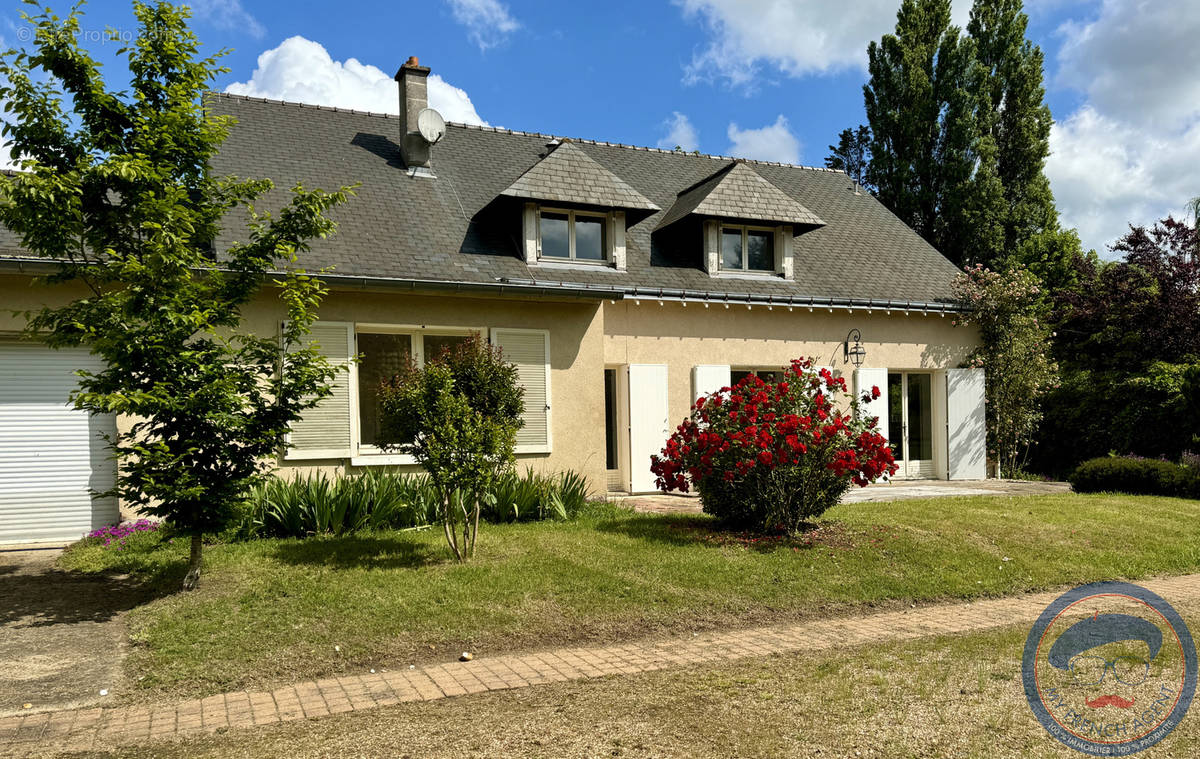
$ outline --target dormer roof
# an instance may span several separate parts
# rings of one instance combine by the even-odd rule
[[[582,150],[569,141],[563,141],[503,191],[501,195],[542,201],[581,204],[609,208],[656,211],[660,208],[635,190],[627,183],[595,161]]]
[[[661,229],[690,215],[694,215],[824,227],[824,222],[808,209],[784,193],[743,162],[734,161],[703,180],[679,192],[676,201],[664,215],[657,228]]]

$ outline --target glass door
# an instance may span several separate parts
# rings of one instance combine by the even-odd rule
[[[888,404],[890,445],[899,468],[897,477],[916,478],[934,477],[932,427],[932,375],[928,373],[893,372],[888,374]]]

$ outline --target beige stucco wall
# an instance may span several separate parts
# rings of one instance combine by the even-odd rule
[[[914,370],[936,370],[957,366],[978,340],[974,328],[953,327],[952,318],[934,315],[798,308],[690,305],[650,300],[556,302],[370,291],[333,291],[321,307],[322,320],[380,324],[468,328],[512,327],[550,330],[552,453],[519,456],[523,466],[550,471],[573,469],[586,476],[597,494],[606,490],[603,368],[634,364],[665,364],[668,368],[668,402],[672,426],[687,415],[692,399],[692,367],[703,363],[739,367],[779,367],[796,357],[813,356],[818,364],[842,369],[849,380],[852,367],[843,364],[840,346],[851,328],[860,329],[867,354],[864,366]],[[82,289],[72,291],[32,286],[27,276],[0,275],[0,335],[20,329],[22,322],[7,311],[35,308],[53,298],[83,295]],[[269,291],[246,308],[247,326],[258,333],[276,333],[285,312]],[[349,460],[281,462],[284,475],[313,471],[352,471]]]
[[[975,328],[953,327],[951,316],[893,313],[839,310],[776,307],[769,311],[765,306],[723,305],[709,306],[650,300],[635,301],[631,299],[604,305],[604,360],[609,366],[642,363],[668,365],[670,418],[682,420],[692,405],[692,367],[704,364],[727,364],[733,367],[784,367],[792,358],[813,357],[817,364],[842,369],[849,383],[853,367],[843,363],[842,344],[851,328],[859,328],[867,355],[863,366],[910,370],[951,368],[959,365],[979,339]]]
[[[319,309],[322,320],[394,325],[488,329],[502,327],[550,330],[551,375],[550,388],[552,452],[517,456],[522,466],[544,471],[573,469],[584,475],[598,494],[605,490],[602,313],[596,301],[575,300],[558,302],[360,291],[333,291]],[[0,274],[0,336],[20,331],[24,321],[8,311],[30,309],[84,295],[82,288],[63,289],[32,285],[29,277]],[[260,334],[276,334],[286,313],[269,290],[245,309],[247,328]],[[281,461],[281,473],[287,476],[310,471],[352,471],[349,460]],[[416,472],[417,467],[398,467]]]

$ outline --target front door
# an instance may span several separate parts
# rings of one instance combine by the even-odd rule
[[[888,372],[888,403],[890,443],[898,467],[897,478],[930,478],[935,476],[933,457],[932,414],[932,374],[916,372]]]

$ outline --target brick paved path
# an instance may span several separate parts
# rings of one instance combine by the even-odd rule
[[[739,658],[904,640],[940,634],[980,631],[1033,620],[1059,593],[1055,592],[999,599],[931,606],[872,615],[705,634],[688,638],[656,639],[602,647],[576,647],[432,665],[405,671],[336,677],[301,683],[269,691],[241,691],[171,704],[82,709],[22,715],[0,719],[0,751],[22,756],[34,751],[83,751],[239,727],[265,725],[415,701],[432,700],[490,691],[533,686],[551,682],[645,672],[669,667],[735,660]],[[1139,583],[1173,602],[1200,598],[1200,573]]]

